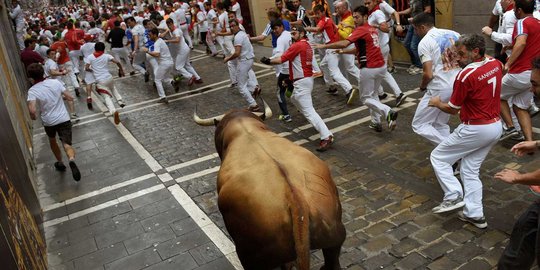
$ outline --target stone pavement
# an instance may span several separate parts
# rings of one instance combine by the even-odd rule
[[[78,183],[73,181],[69,172],[61,173],[55,171],[47,140],[39,123],[35,123],[34,150],[37,165],[38,191],[44,214],[50,269],[241,269],[216,204],[216,176],[220,162],[215,152],[212,128],[199,127],[191,121],[195,106],[203,117],[221,114],[229,109],[247,106],[236,89],[229,88],[228,75],[221,59],[208,57],[199,49],[192,52],[192,63],[205,82],[201,85],[187,86],[184,79],[180,92],[175,94],[171,86],[166,86],[171,104],[157,104],[157,95],[150,82],[145,84],[141,75],[115,79],[116,85],[128,106],[120,110],[122,123],[116,127],[97,97],[94,111],[87,110],[84,95],[77,100],[77,110],[82,119],[73,129],[73,139],[83,179]],[[482,167],[481,175],[484,185],[484,207],[489,226],[485,231],[459,221],[455,212],[441,215],[432,214],[430,209],[440,202],[442,193],[431,168],[428,155],[434,146],[412,132],[410,125],[418,100],[422,95],[417,88],[420,76],[410,76],[402,69],[394,76],[403,90],[410,96],[401,107],[397,130],[376,133],[368,128],[369,116],[367,109],[359,103],[347,107],[343,93],[336,97],[326,94],[322,79],[317,79],[313,93],[314,106],[337,138],[332,149],[324,153],[315,152],[319,139],[317,133],[289,102],[293,122],[283,124],[274,117],[266,121],[275,132],[311,150],[328,163],[340,193],[347,238],[342,250],[341,263],[344,269],[491,269],[495,267],[516,218],[535,197],[525,187],[508,185],[493,179],[493,174],[506,167],[529,171],[538,168],[535,156],[516,158],[509,152],[511,141],[496,144]],[[274,71],[269,67],[258,63],[254,68],[263,89],[263,97],[271,106],[275,115],[279,114],[276,100]],[[322,266],[322,252],[312,252],[312,270]],[[257,58],[270,55],[270,49],[256,46]],[[391,106],[395,103],[391,96],[384,101]],[[459,123],[456,116],[450,121],[454,127]],[[533,119],[534,126],[539,126],[540,120]]]

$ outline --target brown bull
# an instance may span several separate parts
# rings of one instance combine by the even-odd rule
[[[256,115],[244,110],[232,110],[221,119],[203,120],[198,123],[217,124],[215,139],[216,148],[222,162],[217,181],[218,205],[228,231],[234,241],[239,259],[245,269],[273,269],[280,266],[284,269],[289,268],[296,262],[297,269],[309,270],[310,249],[323,249],[325,264],[321,269],[340,269],[339,256],[341,247],[346,235],[341,219],[342,211],[336,187],[332,179],[328,166],[311,152],[272,132]],[[195,120],[201,120],[195,113]]]

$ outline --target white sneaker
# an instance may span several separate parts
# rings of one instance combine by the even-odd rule
[[[434,213],[442,213],[447,212],[463,207],[465,204],[462,198],[460,197],[456,198],[458,199],[452,200],[446,200],[444,201],[439,205],[433,208],[432,211]]]

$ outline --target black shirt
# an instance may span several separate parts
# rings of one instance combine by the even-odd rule
[[[116,27],[112,29],[107,37],[107,42],[111,43],[111,48],[120,48],[124,47],[123,43],[123,39],[125,35],[125,31],[122,28]]]

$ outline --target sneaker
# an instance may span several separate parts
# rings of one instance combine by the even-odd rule
[[[150,77],[150,75],[147,71],[144,75],[144,82],[148,82]]]
[[[79,97],[80,96],[80,92],[79,88],[75,88],[74,90],[77,97]]]
[[[79,181],[81,178],[81,174],[75,162],[74,161],[70,161],[69,163],[72,173],[73,177],[75,181]]]
[[[282,115],[282,114],[278,116],[278,119],[281,121],[287,122],[291,122],[292,120],[291,116],[289,115]]]
[[[93,110],[92,98],[87,98],[87,106],[89,110]]]
[[[395,110],[390,110],[386,118],[387,122],[388,122],[388,126],[391,131],[395,129],[397,122],[398,112],[394,111]]]
[[[458,218],[463,221],[471,223],[473,225],[478,228],[483,229],[487,228],[487,223],[485,217],[475,218],[466,217],[463,212],[464,211],[459,211],[458,214]]]
[[[337,95],[338,90],[335,86],[331,86],[326,92],[332,95]]]
[[[325,139],[320,141],[319,148],[315,149],[318,150],[316,151],[323,152],[329,149],[332,144],[333,144],[334,138],[331,134],[329,137]]]
[[[540,186],[536,185],[532,185],[530,186],[529,187],[531,192],[535,195],[540,196]]]
[[[357,99],[358,95],[358,89],[352,88],[350,92],[346,95],[347,99],[347,105],[351,105],[354,101],[355,100]]]
[[[415,66],[411,68],[408,71],[408,72],[411,76],[412,75],[422,74],[423,73],[423,69],[422,69],[418,67]]]
[[[168,104],[169,103],[167,98],[165,97],[161,98],[157,101],[157,103],[161,103]]]
[[[118,103],[121,108],[123,108],[127,105],[121,100],[118,100]]]
[[[260,95],[262,91],[260,87],[260,86],[257,85],[254,90],[251,94],[254,99],[257,99]]]
[[[234,88],[237,87],[237,83],[232,83],[230,86],[230,88]]]
[[[385,93],[381,94],[383,95],[378,95],[379,99],[379,100],[383,100],[387,98],[389,96]]]
[[[117,111],[115,111],[113,115],[114,119],[115,126],[116,124],[117,126],[120,122],[119,112]]]
[[[533,103],[528,109],[528,110],[530,117],[534,117],[535,116],[539,113],[540,113],[540,108],[537,107],[536,104]]]
[[[135,71],[131,71],[129,74],[132,76],[135,75],[136,72]]]
[[[202,84],[203,82],[204,81],[200,78],[194,81],[196,82],[194,83],[198,84]]]
[[[250,106],[246,109],[249,111],[252,112],[259,112],[261,111],[259,106],[257,105],[253,105],[255,106]]]
[[[460,164],[458,160],[457,162],[452,165],[453,171],[453,175],[456,176],[460,175]]]
[[[54,166],[57,171],[66,171],[66,167],[62,162],[58,161],[54,163]]]
[[[396,103],[395,107],[399,107],[405,100],[407,96],[405,96],[402,92],[396,99]]]
[[[175,93],[178,93],[180,89],[180,81],[178,80],[173,80],[172,82],[171,80],[171,85],[173,86]]]
[[[376,123],[372,122],[369,124],[369,128],[376,131],[377,132],[382,132],[382,125],[380,123]]]
[[[387,70],[389,73],[395,73],[396,71],[396,70],[395,66],[391,66],[393,67],[388,67]]]
[[[446,200],[444,201],[439,205],[433,208],[432,211],[434,213],[442,213],[450,211],[463,207],[465,204],[462,198],[460,197],[456,199],[451,201],[450,200]]]
[[[510,139],[516,141],[525,141],[525,138],[522,132],[520,131],[518,131],[518,134],[511,136]]]
[[[407,69],[406,71],[409,73],[414,67],[415,69],[415,65],[410,65]]]
[[[196,79],[195,76],[192,76],[189,80],[187,84],[188,86],[192,86],[195,82]]]
[[[499,140],[500,141],[502,141],[510,137],[518,134],[519,132],[514,128],[516,127],[510,127],[503,131],[503,132]]]
[[[70,120],[74,123],[78,123],[80,120],[80,119],[76,113],[72,113],[70,116]]]

